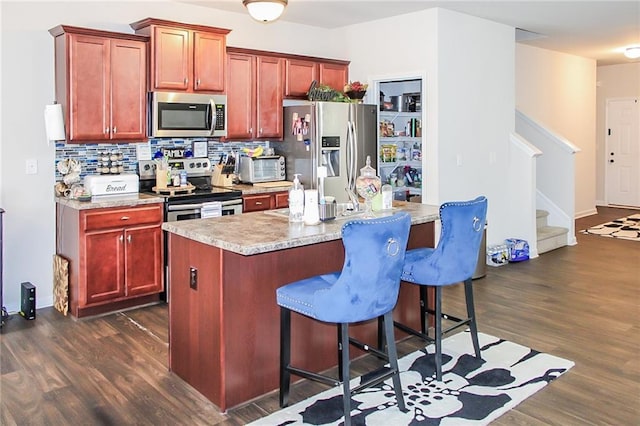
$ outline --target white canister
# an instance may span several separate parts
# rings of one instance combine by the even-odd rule
[[[392,189],[391,185],[387,184],[383,185],[381,190],[382,194],[382,209],[384,210],[388,210],[392,209],[393,195]]]
[[[320,223],[319,215],[318,198],[318,191],[314,189],[308,189],[304,191],[305,195],[304,212],[304,221],[305,225],[315,225]]]

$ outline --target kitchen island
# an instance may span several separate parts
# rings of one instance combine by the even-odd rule
[[[203,394],[223,411],[279,388],[279,310],[275,296],[276,289],[284,284],[314,275],[341,270],[345,258],[340,231],[346,219],[338,219],[313,226],[289,224],[286,215],[271,211],[204,219],[163,223],[169,239],[169,368]],[[323,371],[337,364],[336,327],[297,315],[292,320],[292,363],[314,371]],[[409,247],[434,246],[434,221],[438,219],[438,207],[415,203],[395,202],[393,211],[376,213],[380,216],[406,210],[412,217]],[[418,287],[410,284],[402,284],[394,318],[417,328],[419,324]],[[349,327],[351,335],[370,344],[375,344],[377,336],[377,321],[369,321]],[[362,355],[355,347],[351,352],[354,357]]]

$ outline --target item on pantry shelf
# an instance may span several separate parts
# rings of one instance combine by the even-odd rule
[[[381,149],[380,158],[381,162],[396,162],[396,145],[392,144],[383,144],[385,145],[381,145]]]

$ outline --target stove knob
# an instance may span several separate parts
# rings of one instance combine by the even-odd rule
[[[191,162],[190,164],[189,162],[189,167],[191,168],[195,168],[193,167],[195,166],[193,162]]]
[[[202,163],[202,167],[205,169],[208,169],[209,167],[209,163],[207,161],[203,161]]]
[[[197,163],[196,164],[197,168],[201,168],[201,163],[199,162]]]
[[[148,164],[145,164],[143,167],[144,170],[147,171],[152,167]]]

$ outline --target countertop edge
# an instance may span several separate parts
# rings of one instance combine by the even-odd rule
[[[115,207],[134,207],[140,205],[159,203],[164,203],[164,198],[144,193],[138,193],[127,196],[107,196],[103,198],[97,197],[92,197],[91,201],[84,202],[74,199],[55,196],[55,202],[57,203],[78,210],[84,210]]]
[[[170,233],[201,243],[242,255],[247,256],[331,241],[340,239],[342,226],[347,220],[337,220],[321,223],[317,225],[289,224],[287,217],[278,217],[261,212],[255,212],[238,215],[163,223],[162,229]],[[403,203],[394,211],[377,215],[383,216],[402,211],[406,211],[411,214],[411,225],[417,225],[435,221],[439,219],[439,207],[415,203]]]

